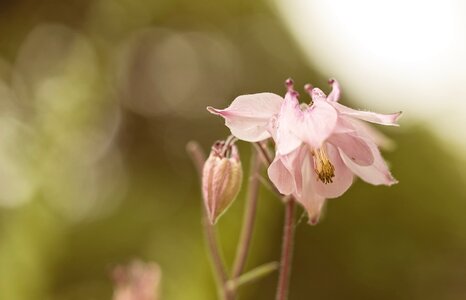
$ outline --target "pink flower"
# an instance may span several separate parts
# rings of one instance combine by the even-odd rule
[[[161,277],[161,271],[159,265],[155,263],[146,263],[136,260],[131,262],[128,266],[118,266],[114,269],[113,274],[115,285],[113,300],[159,300],[159,293]]]
[[[334,90],[327,96],[319,89],[312,89],[308,84],[307,89],[312,97],[311,104],[299,104],[298,93],[294,90],[292,80],[287,80],[288,91],[284,99],[274,94],[258,94],[238,97],[227,109],[221,110],[207,108],[213,113],[223,116],[226,120],[226,124],[237,138],[249,141],[259,141],[273,136],[276,146],[276,156],[268,170],[268,175],[281,194],[294,196],[306,209],[311,223],[317,223],[326,199],[340,197],[351,185],[355,175],[374,185],[391,185],[397,182],[391,175],[374,141],[377,132],[360,120],[379,124],[395,126],[400,113],[387,115],[355,110],[338,103],[340,90],[337,80],[330,80]]]
[[[287,195],[291,194],[306,208],[311,223],[315,224],[318,220],[323,206],[326,199],[339,197],[350,187],[353,181],[354,174],[366,181],[376,185],[383,184],[388,186],[397,182],[391,175],[376,145],[367,131],[363,130],[357,119],[362,119],[386,125],[394,125],[399,114],[383,115],[370,112],[360,112],[337,103],[340,92],[336,81],[334,81],[334,89],[328,98],[320,89],[308,89],[312,97],[312,103],[308,105],[300,105],[290,81],[288,85],[289,90],[282,106],[278,120],[276,146],[277,154],[268,171],[269,177],[280,192]],[[319,108],[319,117],[325,119],[319,119],[313,116],[314,110]]]

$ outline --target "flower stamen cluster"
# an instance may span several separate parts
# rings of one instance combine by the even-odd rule
[[[320,148],[312,152],[314,159],[315,167],[315,171],[318,176],[319,180],[326,184],[331,183],[333,182],[332,178],[335,177],[335,169],[334,167],[329,160],[328,156],[325,150],[325,148]]]

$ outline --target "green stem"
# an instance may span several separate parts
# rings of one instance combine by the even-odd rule
[[[214,276],[216,280],[218,292],[220,299],[229,300],[234,299],[226,286],[228,279],[228,275],[222,257],[219,244],[216,236],[215,227],[211,225],[207,217],[205,209],[202,209],[203,213],[202,221],[203,229],[206,240],[210,260],[212,264]],[[206,157],[201,147],[197,142],[192,141],[187,144],[186,149],[196,168],[199,178],[202,179],[202,170]]]
[[[246,208],[244,213],[242,229],[233,266],[232,278],[236,278],[241,275],[245,266],[252,237],[259,193],[259,180],[257,176],[260,169],[260,161],[254,150],[251,157],[248,192],[246,200]]]
[[[224,262],[220,253],[220,247],[216,235],[214,226],[210,224],[210,223],[205,213],[204,212],[203,221],[204,232],[209,252],[210,259],[214,270],[214,275],[216,279],[218,294],[219,292],[220,299],[229,300],[234,299],[231,295],[231,293],[226,287],[228,280],[228,275],[225,267]]]
[[[237,289],[240,286],[260,279],[273,272],[278,269],[280,263],[276,262],[271,262],[266,264],[265,264],[255,268],[252,270],[236,278],[230,280],[227,284],[228,289],[233,290]]]
[[[285,204],[285,218],[283,231],[282,250],[280,265],[278,286],[277,289],[276,300],[284,300],[288,299],[288,294],[292,260],[294,241],[294,232],[295,227],[294,223],[295,217],[295,202],[294,198],[289,198]]]

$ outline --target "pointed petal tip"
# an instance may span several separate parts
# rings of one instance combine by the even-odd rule
[[[311,95],[313,88],[314,88],[312,84],[308,83],[304,85],[304,90],[310,95]]]
[[[308,223],[309,225],[314,226],[318,224],[319,222],[319,216],[316,216],[312,218],[309,218]]]
[[[394,126],[399,128],[400,124],[398,124],[399,119],[402,117],[403,113],[402,111],[400,111],[393,113],[388,116],[391,116],[391,120],[392,119],[390,124],[385,124],[388,125]]]
[[[287,78],[285,81],[285,86],[288,88],[293,88],[294,82],[292,78],[290,77],[291,78]]]
[[[309,208],[306,209],[308,214],[308,224],[312,226],[314,226],[318,224],[320,222],[322,214],[322,207],[320,208],[318,208],[317,211],[313,209],[314,210],[309,210]]]
[[[389,187],[390,187],[399,183],[399,181],[395,178],[389,173],[385,175],[386,177],[385,181],[373,185],[383,185]]]
[[[285,80],[285,85],[287,90],[287,94],[289,94],[293,97],[299,97],[299,93],[294,89],[294,83],[293,79],[289,78]]]
[[[332,77],[328,79],[328,84],[331,85],[332,89],[327,98],[328,101],[333,102],[338,102],[341,96],[341,90],[339,82],[333,77]]]
[[[206,107],[207,111],[211,113],[212,114],[224,117],[224,118],[230,115],[228,109],[217,109],[211,106],[207,106],[209,107]]]
[[[206,109],[209,112],[216,115],[220,115],[221,113],[219,112],[221,111],[211,106],[207,106]]]
[[[387,186],[391,186],[399,183],[399,181],[392,176],[390,174],[389,179],[389,183],[388,181]]]
[[[394,122],[398,122],[398,121],[403,115],[403,111],[398,111],[400,112],[395,113]]]

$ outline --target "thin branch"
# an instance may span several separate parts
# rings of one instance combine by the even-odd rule
[[[285,217],[283,231],[282,247],[282,251],[280,265],[279,278],[277,292],[276,296],[276,300],[284,300],[288,299],[288,294],[290,278],[292,260],[294,241],[295,223],[294,225],[295,213],[295,206],[296,206],[294,198],[289,198],[285,204]]]
[[[232,290],[236,289],[240,286],[246,284],[256,281],[266,276],[275,271],[279,269],[279,263],[277,262],[271,262],[257,267],[248,272],[243,274],[239,277],[235,279],[231,279],[227,284],[228,288]]]
[[[258,142],[253,144],[258,153],[259,153],[264,165],[267,167],[269,167],[273,161],[273,159],[267,148],[265,144],[260,142]],[[258,173],[259,177],[259,181],[270,191],[276,194],[278,197],[282,198],[283,196],[273,184],[271,183],[270,179],[266,179]]]
[[[254,150],[251,155],[250,169],[250,173],[246,203],[246,208],[244,213],[242,229],[236,254],[231,278],[235,279],[241,275],[245,266],[250,245],[253,231],[259,192],[259,185],[258,174],[260,170],[261,163],[257,154]]]
[[[216,234],[214,226],[210,224],[205,212],[202,220],[205,235],[209,250],[211,259],[214,269],[214,275],[218,284],[218,291],[221,296],[221,298],[226,300],[231,299],[229,291],[226,290],[226,285],[229,279],[225,266],[224,262],[220,253],[218,240]]]
[[[261,158],[263,159],[264,163],[268,168],[273,161],[273,159],[270,154],[266,148],[262,143],[258,142],[253,144],[257,151],[261,154]]]
[[[193,163],[198,174],[200,182],[202,179],[202,173],[204,162],[206,161],[206,157],[205,153],[199,143],[195,141],[189,141],[186,146],[186,150]]]
[[[202,204],[202,208],[203,214],[202,223],[211,260],[213,267],[219,293],[222,299],[228,300],[231,299],[229,291],[226,289],[226,285],[229,280],[225,265],[220,252],[220,247],[217,238],[214,226],[209,221],[207,217],[206,211],[204,208],[204,204]],[[192,141],[187,144],[186,150],[195,166],[200,179],[202,182],[202,172],[204,163],[206,159],[206,155],[198,143],[194,141]]]

